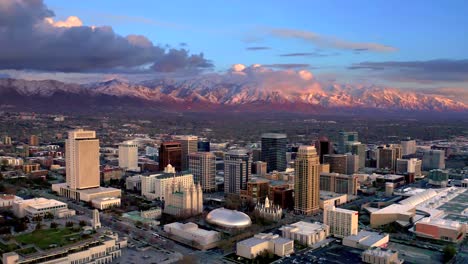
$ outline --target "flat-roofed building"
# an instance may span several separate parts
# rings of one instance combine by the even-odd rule
[[[120,143],[118,148],[119,158],[118,160],[120,168],[131,171],[139,171],[140,169],[138,166],[138,145],[136,142],[132,141],[126,141],[122,143]]]
[[[175,141],[179,142],[181,147],[181,171],[185,171],[189,169],[189,154],[193,153],[198,151],[198,138],[197,136],[187,135],[178,135],[180,136],[175,136]]]
[[[376,247],[377,248],[372,248],[368,249],[362,253],[362,260],[364,263],[375,264],[399,264],[404,262],[398,258],[398,252],[393,250]]]
[[[214,192],[216,189],[216,184],[215,180],[216,172],[216,158],[214,154],[210,152],[196,152],[188,154],[188,167],[189,171],[193,174],[193,178],[194,182],[201,185],[204,192]]]
[[[142,175],[132,175],[134,176],[129,176],[125,179],[126,181],[126,190],[139,191],[141,191]]]
[[[182,243],[202,249],[208,249],[216,246],[221,237],[219,232],[208,230],[203,229],[199,228],[197,224],[191,222],[185,223],[174,222],[174,223],[164,225],[164,231],[169,234],[171,238],[174,238]]]
[[[116,207],[119,207],[121,204],[121,199],[117,197],[99,197],[101,198],[96,198],[91,200],[91,203],[93,207],[100,210],[104,210]]]
[[[103,235],[97,234],[89,239],[84,240],[67,246],[45,250],[29,254],[22,254],[14,251],[3,254],[3,264],[44,263],[50,264],[55,263],[79,264],[90,263],[102,264],[107,263],[112,263],[117,258],[121,256],[121,249],[127,246],[127,242],[126,238],[120,239],[116,233],[107,233]]]
[[[428,171],[434,169],[445,169],[445,151],[443,150],[426,150],[423,152],[422,167],[423,171]]]
[[[282,233],[282,237],[284,237],[298,242],[304,245],[311,246],[327,238],[330,233],[329,226],[325,224],[318,222],[312,223],[301,221],[293,224],[284,226],[279,229]]]
[[[423,218],[415,224],[415,234],[420,237],[428,238],[436,240],[439,240],[456,243],[460,242],[464,240],[467,229],[465,224],[455,221],[445,219],[433,218]]]
[[[35,199],[22,200],[18,200],[13,202],[12,209],[15,216],[19,218],[26,217],[26,216],[31,218],[39,216],[43,217],[49,213],[53,215],[58,218],[68,217],[75,215],[75,211],[68,208],[67,204],[53,199],[39,198],[33,198]]]
[[[334,207],[336,206],[331,206],[325,208],[323,216],[323,222],[330,227],[330,233],[337,237],[341,238],[352,235],[357,235],[358,231],[358,212],[356,211],[339,208]]]
[[[294,241],[290,239],[287,239],[271,233],[267,234],[263,233],[260,233],[251,238],[249,238],[236,243],[236,255],[249,259],[253,259],[263,252],[266,251],[281,257],[294,253]]]
[[[347,203],[348,199],[348,195],[346,194],[342,194],[331,192],[325,191],[321,191],[320,194],[320,209],[324,209],[331,206],[338,206]]]
[[[22,198],[14,195],[4,194],[0,194],[0,208],[7,208],[12,207],[12,206],[14,202],[23,200]]]
[[[388,234],[368,231],[363,230],[354,235],[348,236],[343,239],[342,243],[346,246],[365,250],[374,247],[386,247],[388,243],[390,238]]]
[[[336,173],[320,173],[320,190],[325,191],[346,194],[357,195],[358,189],[359,188],[358,177],[357,175],[348,175]]]

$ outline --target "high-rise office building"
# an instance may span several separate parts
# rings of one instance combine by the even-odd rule
[[[159,170],[162,171],[170,164],[174,167],[176,171],[181,171],[181,166],[182,152],[181,143],[177,142],[165,142],[160,145],[159,152]]]
[[[252,167],[255,174],[262,177],[266,176],[267,172],[267,164],[266,162],[258,161],[256,162],[254,162]]]
[[[442,150],[424,150],[423,155],[422,166],[424,171],[427,171],[435,169],[445,169],[445,152]]]
[[[328,164],[330,165],[329,170],[330,172],[344,174],[348,174],[348,168],[347,164],[348,158],[346,154],[327,154],[329,155],[324,155],[323,162],[324,164]]]
[[[333,146],[332,142],[326,137],[324,136],[315,141],[315,147],[317,151],[320,158],[320,162],[322,165],[323,161],[323,156],[329,154],[333,154]]]
[[[185,171],[188,170],[188,156],[190,153],[197,152],[198,150],[198,137],[196,136],[189,136],[183,135],[185,136],[179,136],[175,137],[176,141],[180,143],[181,145],[181,170]]]
[[[358,142],[358,133],[356,132],[347,132],[341,131],[343,132],[339,132],[338,143],[338,147],[337,152],[340,153],[346,153],[346,144],[349,143],[354,142]]]
[[[411,173],[415,175],[413,176],[421,176],[422,165],[422,161],[416,158],[412,158],[410,159],[397,159],[396,169],[395,173],[398,174],[406,174]]]
[[[396,163],[397,159],[401,159],[402,157],[402,150],[401,145],[397,144],[390,144],[388,145],[379,147],[377,150],[376,156],[377,160],[377,168],[382,169],[388,169],[394,171],[395,171],[396,167]]]
[[[353,235],[357,235],[359,230],[358,229],[358,212],[356,211],[339,208],[334,207],[336,206],[332,206],[330,207],[324,208],[323,223],[330,227],[330,233],[337,237],[341,238]]]
[[[39,144],[39,139],[37,135],[31,135],[29,141],[29,145],[32,146],[38,146]]]
[[[88,131],[81,129],[68,131],[68,137],[65,142],[66,154],[66,181],[69,188],[73,190],[80,189],[96,188],[100,186],[99,155],[99,141],[96,137],[96,131]]]
[[[366,149],[367,149],[366,145],[361,143],[362,142],[349,142],[345,144],[346,153],[351,153],[355,155],[358,155],[359,160],[358,164],[358,168],[360,169],[365,168],[366,156]]]
[[[214,154],[210,152],[195,152],[189,154],[188,158],[189,162],[189,170],[193,175],[194,180],[195,184],[200,184],[203,192],[214,192],[216,189],[215,174],[216,176],[216,158]]]
[[[197,143],[197,146],[198,152],[210,152],[210,141],[206,139],[199,139]]]
[[[320,198],[319,189],[320,185],[319,176],[320,168],[319,157],[314,146],[300,146],[297,155],[295,162],[294,198],[295,205],[294,206],[296,212],[307,215],[315,213],[319,211],[319,202]]]
[[[416,140],[406,139],[401,141],[402,150],[402,154],[403,156],[406,155],[415,154],[417,149],[416,146]]]
[[[127,170],[134,171],[139,171],[138,162],[138,146],[135,142],[131,141],[126,141],[122,143],[120,143],[118,148],[119,154],[119,167]]]
[[[6,135],[3,139],[3,144],[6,145],[11,145],[12,143],[11,137],[7,136]]]
[[[233,150],[225,154],[224,159],[224,192],[227,194],[236,194],[240,195],[240,190],[247,190],[247,183],[250,177],[251,169],[251,158],[247,151],[243,150]]]
[[[284,134],[270,133],[262,134],[261,143],[261,153],[262,161],[267,162],[267,172],[275,171],[285,171],[287,166],[286,166],[287,136]]]

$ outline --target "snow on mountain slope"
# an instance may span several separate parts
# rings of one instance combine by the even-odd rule
[[[308,84],[301,89],[289,89],[288,84],[265,83],[257,80],[235,80],[210,76],[203,76],[192,79],[158,79],[135,84],[117,80],[89,84],[85,85],[69,84],[51,80],[43,81],[30,81],[10,79],[0,79],[0,94],[7,90],[12,90],[23,96],[32,96],[49,97],[58,92],[62,93],[85,94],[89,96],[106,95],[139,99],[151,102],[163,102],[209,104],[233,106],[240,105],[250,105],[269,104],[277,106],[282,105],[286,106],[292,104],[316,106],[328,108],[343,108],[397,110],[440,111],[468,111],[468,105],[441,96],[427,95],[420,93],[403,91],[393,88],[388,88],[373,86],[357,86],[334,84],[323,84],[316,82]],[[263,105],[261,109],[266,109]]]

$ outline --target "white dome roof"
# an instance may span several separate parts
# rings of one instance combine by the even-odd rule
[[[250,226],[252,223],[250,218],[247,214],[237,211],[223,208],[219,208],[211,211],[206,217],[206,221],[212,224],[218,225],[227,228],[244,228]]]

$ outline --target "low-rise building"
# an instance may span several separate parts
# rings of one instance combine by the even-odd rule
[[[368,249],[372,247],[386,247],[389,241],[389,234],[368,231],[362,230],[358,234],[345,237],[342,241],[343,245],[355,248],[362,249]]]
[[[117,197],[100,197],[92,200],[91,201],[92,206],[97,209],[102,210],[104,210],[116,207],[120,207],[121,203],[121,199]]]
[[[311,246],[318,242],[322,241],[328,237],[330,233],[329,226],[325,224],[319,222],[311,223],[301,221],[293,224],[284,226],[279,229],[282,231],[282,237],[290,239],[298,242],[304,245]]]
[[[99,198],[119,198],[120,201],[121,194],[121,190],[119,189],[108,187],[101,187],[101,186],[93,188],[85,189],[72,189],[67,186],[67,183],[59,183],[57,184],[52,184],[52,190],[56,192],[60,195],[74,200],[88,202],[92,204],[92,201]],[[99,209],[101,208],[96,208]]]
[[[319,208],[324,209],[331,206],[338,206],[347,203],[348,199],[348,195],[346,194],[335,193],[333,192],[321,191],[320,194]]]
[[[207,249],[212,248],[217,246],[217,243],[220,239],[220,233],[215,231],[207,230],[199,228],[197,224],[189,222],[185,224],[183,223],[175,222],[173,223],[164,225],[164,230],[170,237],[183,243],[201,249]]]
[[[294,252],[294,241],[290,239],[283,238],[278,235],[260,233],[251,238],[236,243],[236,255],[249,259],[253,259],[263,252],[266,251],[281,257],[290,254]]]
[[[117,258],[121,256],[121,249],[127,246],[127,239],[119,239],[118,234],[107,234],[103,236],[96,236],[91,239],[86,240],[63,247],[42,251],[30,254],[21,254],[13,251],[3,254],[3,264],[10,264],[43,263],[47,264],[64,263],[76,264],[93,263],[99,264],[110,263]]]
[[[370,248],[363,252],[362,256],[362,260],[364,263],[375,264],[399,264],[404,262],[398,258],[398,252],[387,249],[377,247],[375,248]]]
[[[149,199],[154,199],[158,198],[162,200],[166,198],[166,194],[167,186],[174,184],[181,184],[183,188],[190,187],[194,182],[192,174],[188,173],[180,172],[182,173],[176,173],[175,168],[169,164],[164,170],[164,172],[147,176],[141,176],[141,195]]]
[[[33,198],[35,199],[21,200],[14,201],[12,207],[14,215],[19,218],[26,217],[26,216],[31,218],[39,216],[43,217],[47,214],[50,213],[56,217],[59,218],[67,217],[75,215],[75,211],[68,208],[67,204],[56,200],[43,198]]]
[[[384,208],[371,212],[370,222],[372,229],[377,227],[395,222],[400,222],[404,226],[407,224],[412,222],[416,214],[416,209],[414,205],[408,204],[402,205],[404,204],[393,204]]]
[[[457,243],[463,241],[465,237],[466,231],[466,225],[455,221],[445,219],[433,218],[423,218],[415,224],[415,234],[420,237]]]
[[[8,208],[12,207],[14,202],[23,200],[22,198],[14,195],[4,194],[0,194],[0,208]]]

